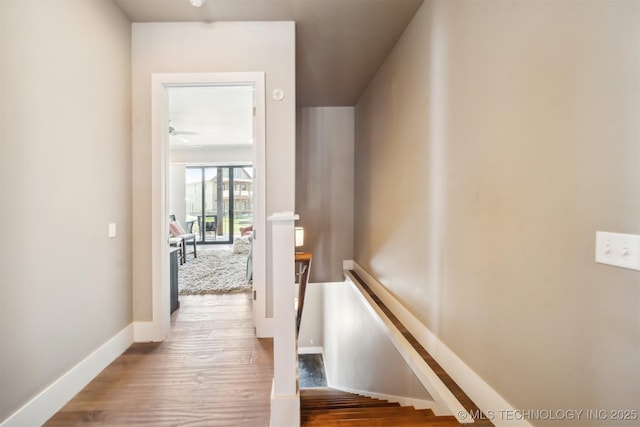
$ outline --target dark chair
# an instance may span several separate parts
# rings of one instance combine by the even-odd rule
[[[202,215],[198,215],[198,226],[200,230],[204,230],[206,232],[213,232],[214,239],[217,239],[217,215],[213,214],[208,214],[203,217]],[[204,220],[204,225],[203,223]]]

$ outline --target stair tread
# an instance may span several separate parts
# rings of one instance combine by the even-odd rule
[[[402,406],[398,403],[359,395],[329,388],[301,389],[301,415],[302,427],[400,427],[419,426],[442,427],[461,426],[454,416],[437,416],[429,409],[416,409],[411,406]]]
[[[309,427],[460,427],[460,425],[454,417],[442,417],[448,419],[430,419],[422,420],[411,417],[407,418],[365,419],[353,420],[323,420],[303,422],[302,426]]]
[[[305,409],[309,410],[314,409],[328,409],[351,408],[359,408],[367,407],[365,408],[386,407],[400,407],[400,405],[396,403],[394,404],[388,404],[373,402],[365,402],[361,403],[355,402],[345,402],[341,403],[337,402],[331,402],[323,403],[319,402],[321,403],[304,404]]]

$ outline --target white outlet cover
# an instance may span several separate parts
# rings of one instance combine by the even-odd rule
[[[610,265],[640,271],[640,235],[596,231],[595,260],[598,263]]]

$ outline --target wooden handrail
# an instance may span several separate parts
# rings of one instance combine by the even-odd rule
[[[300,327],[303,307],[306,293],[306,289],[312,260],[312,254],[308,252],[296,252],[295,257],[295,262],[299,267],[299,271],[296,273],[299,279],[298,304],[296,318],[296,335],[298,335]]]
[[[462,390],[440,366],[435,360],[402,324],[398,319],[355,271],[346,269],[345,274],[368,303],[368,307],[381,319],[387,334],[400,353],[430,394],[438,404],[444,404],[461,424],[473,423],[479,427],[492,427],[493,425],[484,414],[476,419],[470,414],[482,414],[476,405]]]

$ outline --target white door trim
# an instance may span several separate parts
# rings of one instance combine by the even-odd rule
[[[167,338],[170,326],[169,297],[169,256],[167,243],[168,227],[168,199],[167,195],[168,143],[167,130],[168,102],[167,89],[171,87],[200,86],[227,84],[253,84],[255,89],[255,110],[253,156],[256,174],[254,185],[256,196],[254,208],[254,227],[259,235],[253,245],[253,280],[256,299],[254,303],[254,319],[258,336],[265,336],[263,331],[268,330],[270,323],[266,317],[266,203],[266,171],[265,73],[261,72],[231,72],[229,73],[165,73],[152,75],[152,102],[151,181],[151,231],[152,329],[153,333],[148,333],[147,338],[154,341],[161,341]]]

